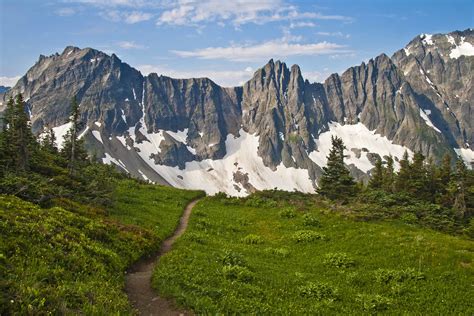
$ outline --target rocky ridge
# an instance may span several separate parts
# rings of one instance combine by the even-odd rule
[[[322,83],[311,83],[304,79],[298,66],[287,67],[285,63],[271,60],[255,72],[252,78],[241,87],[223,88],[206,78],[175,79],[155,74],[145,76],[119,59],[91,48],[81,49],[69,46],[62,53],[46,57],[41,55],[38,61],[16,85],[4,94],[0,108],[1,112],[8,97],[21,92],[27,101],[34,131],[40,133],[44,128],[53,127],[59,137],[66,131],[70,100],[75,94],[80,104],[83,133],[89,150],[108,163],[112,163],[135,176],[180,187],[205,189],[211,193],[222,191],[235,195],[244,195],[254,190],[276,187],[287,190],[313,191],[330,146],[330,135],[341,135],[348,148],[348,164],[353,174],[360,178],[367,177],[377,156],[384,157],[390,154],[400,158],[404,151],[421,151],[433,160],[440,160],[443,154],[461,155],[468,164],[474,159],[473,104],[474,30],[446,34],[420,35],[390,57],[384,54],[338,74],[333,74]]]

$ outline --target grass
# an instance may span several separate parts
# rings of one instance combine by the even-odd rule
[[[262,196],[241,200],[224,198],[220,195],[205,199],[196,206],[185,234],[176,243],[173,250],[162,258],[153,276],[153,285],[165,296],[173,297],[179,304],[200,314],[236,314],[350,314],[373,313],[406,314],[451,314],[474,315],[474,266],[473,241],[404,223],[402,219],[378,221],[364,221],[330,211],[325,203],[295,194],[293,199],[279,199],[275,193],[275,198]]]
[[[186,204],[191,200],[203,194],[201,192],[180,190],[171,188],[141,184],[127,179],[118,183],[115,206],[108,210],[99,210],[73,202],[61,201],[62,206],[45,209],[11,196],[0,195],[0,314],[87,314],[107,315],[112,314],[129,314],[133,312],[123,291],[125,270],[130,264],[158,247],[161,240],[173,231]]]

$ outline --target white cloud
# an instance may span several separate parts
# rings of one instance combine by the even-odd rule
[[[190,78],[200,78],[204,77],[209,78],[218,84],[225,87],[230,87],[243,85],[247,81],[254,75],[251,67],[248,67],[243,70],[205,70],[183,71],[170,68],[165,66],[145,65],[141,65],[137,67],[143,74],[155,73],[175,78],[185,79]]]
[[[333,20],[348,21],[353,20],[348,17],[337,15],[324,15],[320,13],[310,12],[300,12],[297,7],[287,4],[281,0],[237,0],[224,2],[220,0],[181,0],[170,4],[170,8],[162,12],[157,22],[157,25],[167,24],[174,25],[196,25],[201,23],[216,22],[221,25],[229,21],[234,25],[237,26],[249,23],[262,24],[278,21],[291,21],[303,19],[314,19]]]
[[[200,59],[216,59],[236,61],[264,61],[273,58],[285,58],[289,56],[307,56],[337,53],[345,53],[349,52],[343,45],[327,42],[311,43],[307,44],[293,43],[287,41],[277,40],[273,40],[253,45],[233,45],[226,47],[211,47],[189,51],[170,51],[181,57],[194,57]]]
[[[150,20],[153,16],[152,14],[143,12],[136,11],[130,12],[126,12],[115,10],[108,10],[100,13],[101,16],[108,20],[115,22],[124,22],[128,24],[133,24],[144,21]]]
[[[125,16],[125,22],[129,24],[132,24],[144,21],[150,20],[153,16],[152,14],[143,12],[133,11]]]
[[[137,44],[133,41],[122,41],[117,43],[117,44],[120,48],[127,49],[142,49],[146,48],[145,46],[138,44]]]
[[[68,3],[75,3],[91,5],[102,7],[139,7],[152,6],[154,2],[156,5],[156,1],[138,0],[63,0],[63,2]]]
[[[293,22],[291,23],[290,23],[289,27],[293,29],[294,28],[300,28],[311,27],[315,27],[316,25],[315,23],[311,22]]]
[[[341,32],[317,32],[318,35],[325,36],[337,37],[350,38],[350,34],[345,34]]]
[[[0,76],[0,85],[6,86],[9,87],[13,87],[21,77],[22,76],[8,77],[4,76]]]
[[[65,7],[63,8],[58,9],[54,12],[58,15],[63,17],[70,16],[74,15],[76,12],[76,10],[72,8],[68,7]]]

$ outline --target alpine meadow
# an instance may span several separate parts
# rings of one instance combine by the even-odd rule
[[[433,2],[400,0],[395,2],[361,1],[240,0],[236,1],[88,0],[16,1],[0,1],[0,283],[0,315],[474,315],[474,36],[471,1]]]

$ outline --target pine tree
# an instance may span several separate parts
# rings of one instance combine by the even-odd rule
[[[21,93],[16,98],[16,102],[14,102],[12,97],[8,102],[3,124],[2,140],[3,144],[2,146],[5,151],[4,166],[5,170],[8,170],[16,172],[21,172],[29,170],[31,166],[32,157],[37,149],[37,142],[31,130],[31,127],[29,123],[29,117],[25,110],[25,106]]]
[[[378,157],[370,180],[368,186],[372,189],[381,189],[383,185],[383,181],[384,173],[385,173],[381,158],[379,157]]]
[[[64,142],[61,154],[67,159],[68,163],[68,169],[70,175],[74,175],[80,166],[87,162],[87,158],[88,156],[86,150],[85,150],[83,141],[78,138],[80,128],[79,124],[79,107],[75,96],[71,103],[71,114],[69,122],[71,123],[71,127],[67,133],[64,137]]]
[[[453,176],[449,185],[449,189],[452,199],[453,210],[455,211],[457,217],[462,219],[466,216],[467,212],[466,202],[467,182],[468,171],[462,159],[458,159],[456,162],[455,169]]]
[[[427,172],[425,164],[425,156],[420,152],[416,152],[413,157],[413,161],[409,166],[409,176],[407,184],[407,190],[410,195],[417,198],[424,200],[429,200],[428,187],[428,183]]]
[[[42,134],[44,135],[41,142],[42,148],[44,150],[50,153],[58,153],[58,149],[56,145],[56,137],[54,132],[53,129],[49,128]]]
[[[408,153],[409,152],[405,151],[403,157],[400,161],[399,164],[400,164],[400,168],[395,180],[395,192],[406,192],[408,187],[408,185],[410,178],[410,165]]]
[[[319,182],[319,187],[317,191],[320,194],[334,200],[340,200],[344,202],[350,197],[355,195],[356,191],[356,185],[349,171],[344,164],[344,149],[346,149],[341,138],[336,137],[332,137],[332,147],[327,158],[327,166],[323,168],[323,174]]]
[[[387,165],[384,169],[383,178],[383,182],[382,186],[384,190],[385,191],[389,193],[393,192],[395,177],[394,166],[394,162],[393,158],[390,154],[387,159]]]

